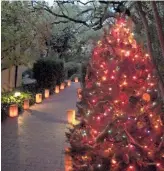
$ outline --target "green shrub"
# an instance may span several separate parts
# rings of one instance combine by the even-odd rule
[[[23,104],[25,99],[29,99],[30,105],[34,104],[35,102],[35,96],[32,94],[28,92],[29,93],[25,92],[19,92],[21,93],[20,96],[15,97],[15,92],[8,92],[6,93],[2,93],[1,100],[1,115],[2,121],[8,116],[9,106],[12,104],[17,104],[18,106],[18,108],[19,112],[23,110]]]
[[[34,97],[31,93],[19,92],[21,93],[20,96],[15,97],[14,94],[14,92],[11,92],[7,93],[3,93],[1,99],[1,103],[4,104],[10,104],[8,105],[13,104],[18,104],[19,107],[22,108],[24,100],[27,99],[29,99],[32,105],[33,103],[34,105],[35,101]]]
[[[69,62],[65,64],[65,71],[68,79],[69,78],[72,76],[72,75],[80,73],[80,67],[79,63]]]
[[[37,89],[37,84],[35,83],[31,83],[33,84],[23,84],[22,87],[22,91],[25,92],[29,92],[33,94],[35,94],[39,92],[38,87]]]
[[[37,81],[37,84],[39,88],[43,89],[47,88],[51,90],[53,89],[56,84],[60,84],[64,79],[64,65],[62,61],[58,61],[42,59],[40,60],[39,60],[35,63],[34,64],[33,69],[34,77]]]

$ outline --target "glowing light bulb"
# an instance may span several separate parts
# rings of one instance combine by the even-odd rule
[[[93,98],[92,102],[95,103],[96,102]]]
[[[147,146],[144,146],[145,149],[147,149]]]
[[[104,76],[102,78],[103,81],[106,81],[107,78]]]
[[[111,79],[114,79],[116,77],[112,76],[111,75]]]
[[[126,80],[125,82],[124,80],[123,85],[126,86],[127,84]]]
[[[97,134],[97,132],[98,131],[94,130],[94,134]]]
[[[129,145],[130,148],[133,148],[133,145]]]
[[[156,166],[159,167],[160,165],[160,163],[157,163]]]
[[[100,120],[100,117],[98,115],[97,120]]]
[[[108,130],[109,135],[112,131],[110,130]]]
[[[121,50],[121,53],[124,53],[125,51],[126,50]]]
[[[131,164],[129,167],[129,169],[133,169],[134,168]]]
[[[130,51],[126,51],[125,55],[126,57],[130,55]]]
[[[112,164],[116,164],[117,163],[116,160],[112,159]]]
[[[19,92],[15,92],[14,96],[17,97],[21,95],[21,93]]]
[[[102,84],[99,82],[97,82],[97,85],[100,86]]]
[[[154,115],[151,114],[148,116],[152,117]]]
[[[113,101],[116,103],[118,103],[118,100]]]
[[[105,74],[109,73],[108,72],[108,70],[104,71]]]
[[[155,125],[155,128],[158,129],[159,128],[158,125]]]
[[[112,88],[110,86],[109,90],[112,91]]]
[[[138,78],[135,76],[133,76],[133,79],[136,80]]]
[[[101,164],[98,164],[99,169],[101,166]]]
[[[155,102],[154,101],[152,105],[154,106],[158,103]]]

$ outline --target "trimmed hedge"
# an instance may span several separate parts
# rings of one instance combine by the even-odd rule
[[[39,88],[43,89],[47,88],[51,90],[53,90],[54,86],[57,84],[59,85],[64,79],[64,65],[63,61],[56,61],[48,59],[49,60],[43,59],[41,59],[34,63],[33,69],[34,77],[37,81],[37,84]]]

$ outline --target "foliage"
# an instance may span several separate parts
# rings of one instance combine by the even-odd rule
[[[23,104],[25,99],[29,99],[30,106],[31,104],[32,106],[35,102],[35,96],[32,94],[28,92],[19,92],[21,93],[20,96],[15,97],[14,93],[16,92],[5,92],[7,93],[2,93],[1,100],[1,121],[2,121],[8,116],[9,106],[12,104],[17,104],[18,106],[18,108],[19,112],[23,110]]]
[[[9,93],[4,93],[2,94],[1,103],[8,104],[18,104],[19,108],[20,107],[22,106],[25,99],[29,99],[31,102],[31,104],[34,104],[34,99],[32,94],[30,93],[25,92],[21,92],[20,96],[15,97],[14,94],[14,92],[7,92]]]
[[[42,55],[45,48],[46,40],[50,33],[49,26],[50,28],[49,20],[48,22],[46,12],[40,13],[40,11],[34,11],[31,2],[23,1],[25,2],[17,1],[2,1],[2,35],[1,33],[2,41],[2,57],[1,55],[2,63],[2,68],[9,68],[10,66],[17,65],[27,65],[30,63],[32,63]]]
[[[33,84],[23,84],[22,87],[22,91],[25,92],[29,92],[33,94],[39,93],[40,91],[38,88],[36,83],[31,83]]]
[[[132,22],[127,16],[121,15],[110,29],[98,43],[93,52],[92,57],[87,68],[87,73],[85,81],[85,86],[81,92],[81,98],[79,102],[77,102],[78,112],[77,119],[79,119],[79,123],[73,125],[73,127],[66,135],[70,143],[69,153],[72,157],[74,163],[72,169],[74,171],[88,171],[92,170],[96,171],[115,170],[137,171],[162,170],[164,169],[163,157],[163,138],[164,134],[163,123],[163,113],[161,109],[161,99],[159,95],[157,78],[150,56],[137,42],[134,37],[131,26]]]
[[[65,63],[65,71],[68,79],[69,78],[72,76],[72,75],[80,72],[80,64],[73,62],[67,62],[69,63]]]
[[[49,60],[44,59],[40,59],[42,60],[39,60],[35,63],[34,64],[33,69],[34,77],[37,81],[38,87],[43,88],[47,88],[52,90],[56,84],[60,84],[64,79],[64,65],[62,61],[58,61],[47,59]]]

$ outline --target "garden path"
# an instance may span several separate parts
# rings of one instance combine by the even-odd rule
[[[64,171],[64,150],[67,145],[65,141],[65,134],[68,125],[67,122],[66,110],[72,108],[76,108],[76,102],[77,98],[76,93],[76,89],[80,87],[80,83],[72,83],[71,87],[68,87],[64,90],[58,94],[50,96],[49,99],[44,100],[42,104],[37,104],[31,107],[30,110],[26,111],[17,118],[9,118],[3,122],[1,127],[2,137],[1,151],[2,161],[2,171]]]

